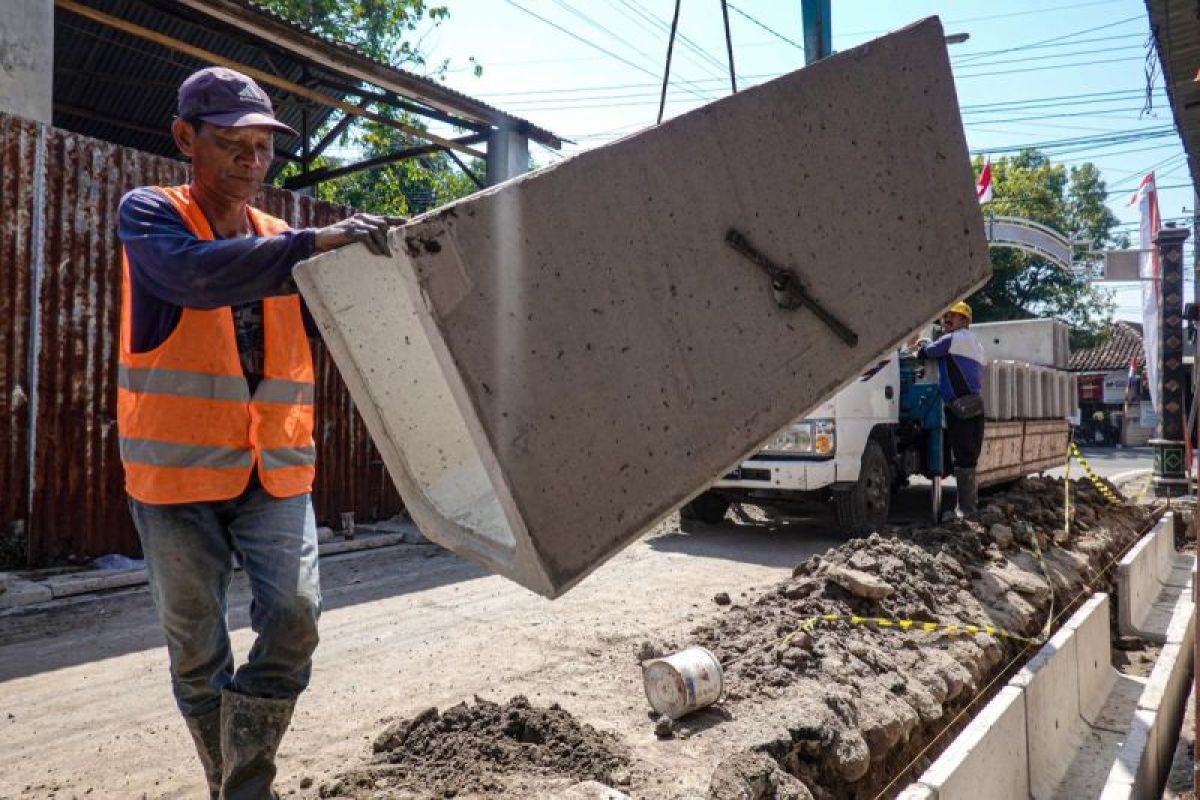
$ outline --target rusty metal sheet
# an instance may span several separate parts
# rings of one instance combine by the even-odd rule
[[[134,186],[179,184],[188,180],[186,164],[0,114],[0,323],[3,327],[4,354],[0,361],[0,405],[6,425],[0,451],[0,536],[25,531],[31,566],[114,552],[136,554],[140,549],[127,509],[117,445],[115,384],[120,308],[120,257],[116,230],[119,199]],[[362,520],[394,515],[403,508],[331,359],[319,346],[316,351],[318,427],[316,431],[319,465],[314,500],[320,521],[332,521],[343,511],[355,511]],[[297,227],[322,226],[349,213],[338,206],[268,188],[255,203]]]
[[[32,122],[0,115],[0,338],[0,408],[5,424],[0,441],[0,538],[18,534],[24,529],[24,511],[28,493],[27,469],[28,447],[29,275],[31,247],[35,151],[39,129]]]

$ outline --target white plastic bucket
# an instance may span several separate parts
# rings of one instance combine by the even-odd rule
[[[712,704],[720,698],[723,690],[723,671],[717,658],[706,648],[695,646],[643,664],[643,677],[646,696],[652,708],[659,713],[675,719]]]

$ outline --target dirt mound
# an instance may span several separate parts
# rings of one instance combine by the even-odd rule
[[[373,763],[347,773],[321,788],[321,798],[428,798],[486,796],[515,791],[511,778],[564,778],[578,781],[592,779],[605,783],[627,780],[629,759],[626,750],[614,736],[581,723],[560,706],[535,707],[522,695],[500,705],[477,697],[473,705],[459,704],[440,713],[434,708],[392,724],[375,739]]]
[[[987,500],[977,521],[961,521],[942,526],[902,528],[850,542],[799,564],[790,580],[778,585],[748,606],[736,606],[717,623],[693,630],[693,641],[712,650],[724,665],[728,700],[733,706],[750,704],[779,709],[780,730],[749,749],[772,757],[787,773],[800,778],[815,798],[873,797],[1006,663],[1040,633],[1051,614],[1057,615],[1097,573],[1145,525],[1144,509],[1111,506],[1087,481],[1073,482],[1070,534],[1063,520],[1063,481],[1036,477],[1020,481],[1012,490]],[[937,630],[897,629],[866,618],[938,623]],[[764,791],[747,784],[748,798],[790,797],[795,790]],[[965,633],[954,625],[994,626],[1011,634]],[[725,783],[736,783],[737,769],[725,776]],[[1040,566],[1035,551],[1044,552],[1045,573]],[[1088,591],[1106,590],[1103,580]]]

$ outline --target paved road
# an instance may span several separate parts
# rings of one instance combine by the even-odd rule
[[[685,535],[673,516],[555,602],[544,600],[437,547],[407,545],[321,560],[325,607],[311,688],[298,705],[294,723],[282,746],[282,791],[311,799],[324,777],[370,756],[370,742],[390,718],[413,715],[432,705],[445,708],[477,695],[500,701],[522,693],[537,703],[559,702],[588,723],[621,733],[672,787],[658,796],[671,797],[677,789],[703,789],[714,764],[746,740],[753,718],[729,721],[712,734],[660,743],[653,736],[635,652],[643,639],[687,643],[691,629],[724,613],[711,599],[720,591],[742,605],[790,573],[794,565],[845,540],[840,534],[785,523],[739,524],[733,520]],[[166,654],[148,593],[143,589],[38,614],[0,618],[0,798],[194,798],[202,795],[200,770],[169,691]],[[230,603],[234,650],[242,658],[250,643],[245,580],[237,574]],[[316,787],[299,790],[303,777],[316,778]]]
[[[1142,469],[1151,469],[1153,465],[1153,451],[1151,447],[1123,448],[1090,446],[1081,448],[1087,462],[1096,473],[1106,477],[1128,471]],[[1072,476],[1079,476],[1078,468],[1072,467]],[[1057,470],[1050,474],[1062,475],[1062,470]]]

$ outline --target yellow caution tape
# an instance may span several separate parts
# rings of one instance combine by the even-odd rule
[[[883,629],[897,629],[903,631],[932,633],[939,632],[951,635],[973,635],[981,633],[1030,644],[1041,644],[1041,640],[1020,636],[997,626],[959,623],[944,623],[882,617],[873,617],[827,613],[801,621],[797,630],[785,636],[779,643],[786,645],[801,632],[811,631],[817,624],[842,622],[859,626],[871,626]]]
[[[1071,457],[1078,460],[1084,472],[1099,493],[1113,505],[1122,505],[1124,500],[1096,475],[1083,456],[1075,442],[1071,441],[1068,446],[1068,470]]]

